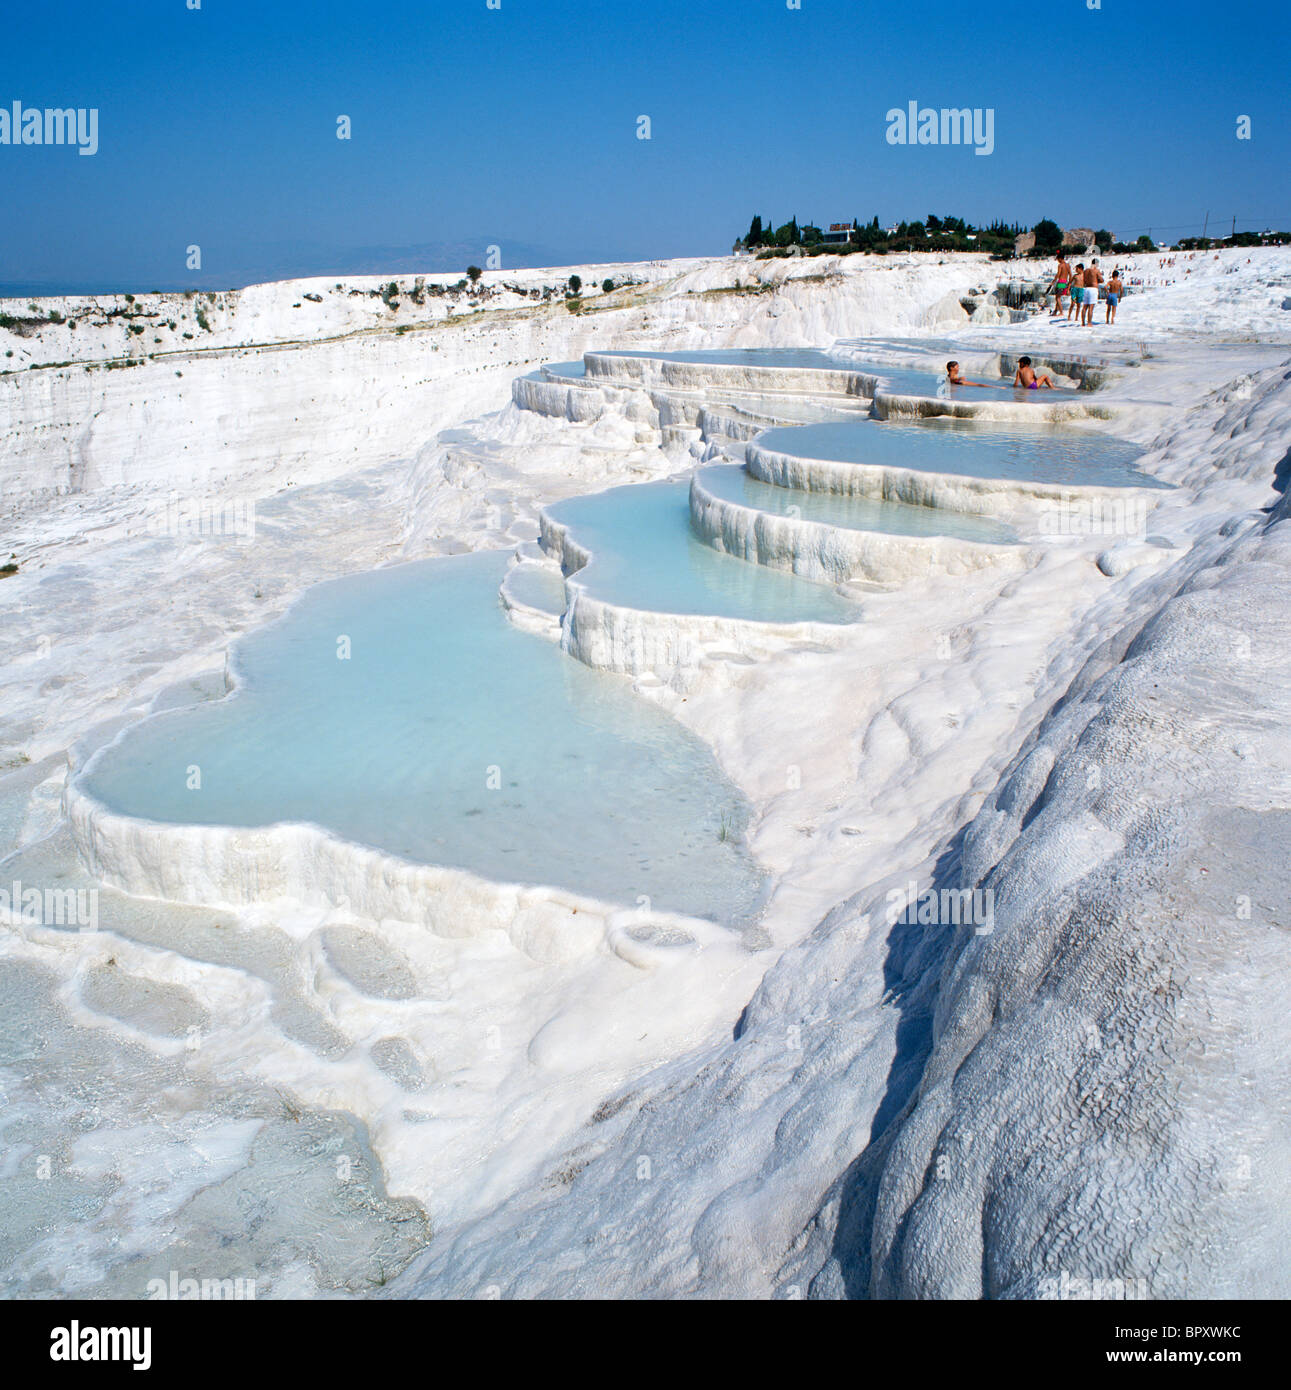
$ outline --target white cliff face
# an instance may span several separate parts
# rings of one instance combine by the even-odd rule
[[[575,493],[667,476],[763,426],[742,404],[674,390],[511,381],[596,346],[819,346],[864,333],[962,335],[985,357],[1048,347],[1050,359],[1154,344],[1135,384],[1109,387],[1110,426],[1145,446],[1144,469],[1180,488],[1157,501],[1150,536],[1053,535],[1022,569],[921,575],[861,598],[862,621],[824,639],[741,648],[750,631],[643,631],[591,604],[565,635],[704,737],[757,812],[749,844],[774,881],[756,931],[732,933],[594,912],[569,935],[572,903],[453,884],[436,931],[425,910],[441,886],[340,860],[323,842],[279,843],[262,869],[291,875],[273,905],[180,871],[134,833],[99,838],[97,871],[139,891],[192,892],[186,909],[105,892],[93,931],[12,922],[0,931],[0,963],[50,983],[46,1008],[70,1054],[118,1037],[165,1060],[197,1026],[202,1046],[184,1074],[193,1105],[254,1084],[305,1108],[358,1116],[393,1192],[422,1204],[435,1234],[390,1293],[1050,1296],[1052,1279],[1147,1279],[1151,1294],[1285,1291],[1285,1138],[1277,1133],[1284,971],[1273,846],[1284,810],[1284,521],[1263,515],[1291,428],[1285,347],[1178,342],[1167,292],[1127,299],[1115,336],[1073,340],[1045,321],[971,329],[948,305],[986,271],[979,259],[887,258],[882,265],[730,261],[643,270],[634,303],[596,313],[501,302],[472,322],[395,334],[368,295],[337,328],[374,333],[342,348],[290,336],[297,287],[268,287],[238,345],[251,290],[215,324],[227,353],[89,374],[80,397],[54,367],[0,379],[9,451],[0,467],[19,574],[0,581],[5,691],[0,806],[5,878],[88,885],[70,831],[94,845],[95,811],[64,795],[66,749],[82,735],[101,741],[177,683],[200,699],[233,638],[280,612],[308,583],[399,559],[534,544],[544,505]],[[888,912],[915,885],[988,885],[996,897],[991,934],[891,925]],[[152,525],[172,495],[210,492],[255,498],[255,535],[186,537]],[[1272,253],[1221,282],[1224,307],[1201,312],[1225,338],[1264,315],[1262,295],[1287,266]],[[322,874],[368,885],[349,910],[305,899]],[[922,498],[994,510],[994,490],[937,480]],[[4,1274],[16,1289],[67,1264],[44,1249]],[[517,576],[513,608],[553,638],[552,615]],[[106,1288],[129,1294],[131,1271],[105,1246]],[[314,1288],[275,1268],[266,1296]],[[247,1144],[228,1142],[230,1171],[251,1173]],[[89,440],[79,475],[71,466],[70,437]]]
[[[149,295],[41,300],[38,310],[79,324],[49,323],[20,332],[0,329],[0,345],[15,355],[0,361],[0,502],[14,506],[38,498],[125,487],[263,491],[320,480],[377,461],[410,456],[438,429],[501,405],[524,366],[575,358],[591,346],[810,344],[881,326],[918,328],[928,296],[964,275],[965,267],[906,256],[877,272],[826,257],[811,267],[722,261],[580,268],[591,293],[585,313],[572,315],[563,305],[566,271],[486,272],[482,294],[450,290],[412,302],[415,277],[400,276],[396,310],[386,306],[378,277],[298,281],[209,296]],[[641,283],[607,296],[594,290],[599,280],[616,276]],[[3,301],[6,311],[34,319],[22,301]],[[731,294],[732,279],[753,292]]]

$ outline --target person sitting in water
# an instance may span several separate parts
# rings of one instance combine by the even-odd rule
[[[1032,359],[1028,356],[1022,356],[1019,360],[1013,383],[1014,387],[1021,387],[1027,389],[1053,389],[1054,384],[1051,377],[1046,373],[1037,374],[1032,365]]]
[[[946,367],[948,383],[953,386],[969,386],[988,387],[993,385],[993,383],[978,382],[962,377],[958,361],[951,360],[946,363]]]

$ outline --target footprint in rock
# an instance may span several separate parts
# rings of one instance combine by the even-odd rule
[[[405,1038],[398,1037],[387,1037],[379,1040],[371,1046],[372,1059],[379,1068],[406,1091],[419,1091],[426,1085],[427,1077],[424,1068],[412,1047]]]
[[[128,1025],[160,1037],[179,1038],[189,1035],[191,1030],[206,1031],[210,1016],[188,989],[174,984],[152,981],[131,975],[112,965],[91,969],[80,986],[81,1001],[93,1011],[116,1019]]]
[[[331,966],[357,990],[371,997],[390,1000],[404,1000],[418,997],[417,980],[406,960],[372,933],[353,927],[330,927],[323,932],[324,951]]]

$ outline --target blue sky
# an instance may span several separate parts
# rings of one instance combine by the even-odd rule
[[[0,24],[0,105],[98,107],[100,152],[0,145],[0,281],[131,287],[223,286],[296,273],[416,268],[456,270],[498,244],[504,265],[726,252],[756,211],[776,222],[879,217],[886,223],[935,213],[1107,227],[1119,235],[1187,236],[1210,211],[1212,229],[1291,225],[1290,90],[1291,5],[1233,0],[1224,5],[1072,0],[1030,6],[881,6],[849,0],[666,0],[505,0],[493,11],[481,0],[205,0],[193,11],[181,0],[7,0]],[[995,109],[995,152],[887,144],[885,114],[909,103]],[[188,245],[202,246],[203,272],[186,270]],[[336,140],[337,115],[352,118],[353,139]],[[1237,116],[1251,117],[1252,140],[1235,139]],[[638,116],[650,116],[652,139],[637,139]]]

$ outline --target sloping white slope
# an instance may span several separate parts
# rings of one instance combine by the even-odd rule
[[[1285,499],[1270,519],[1244,521],[1233,539],[1215,538],[1187,566],[1182,588],[1143,624],[1132,623],[1096,653],[965,832],[954,874],[995,889],[995,930],[988,938],[962,934],[943,951],[899,963],[914,1054],[930,1028],[931,1049],[903,1115],[831,1190],[793,1274],[823,1293],[870,1291],[881,1297],[1054,1297],[1075,1281],[1124,1281],[1134,1297],[1286,1297],[1291,1288],[1286,1240],[1291,1198],[1283,1062],[1291,1041],[1287,834],[1291,827],[1291,528]]]
[[[984,885],[996,895],[992,933],[890,924],[887,893],[908,876],[880,879],[842,903],[770,969],[727,1038],[623,1087],[567,1139],[567,1189],[526,1188],[488,1218],[442,1235],[409,1270],[400,1288],[434,1294],[728,1296],[1067,1297],[1285,1296],[1291,1289],[1285,1069],[1289,985],[1286,834],[1291,821],[1291,528],[1285,499],[1272,514],[1221,509],[1229,478],[1270,479],[1291,435],[1291,389],[1284,366],[1250,393],[1184,421],[1165,453],[1209,480],[1220,509],[1196,517],[1194,550],[1126,595],[1094,607],[1067,654],[1056,652],[1034,732],[1007,766],[978,776],[985,803],[916,875],[922,886]]]

